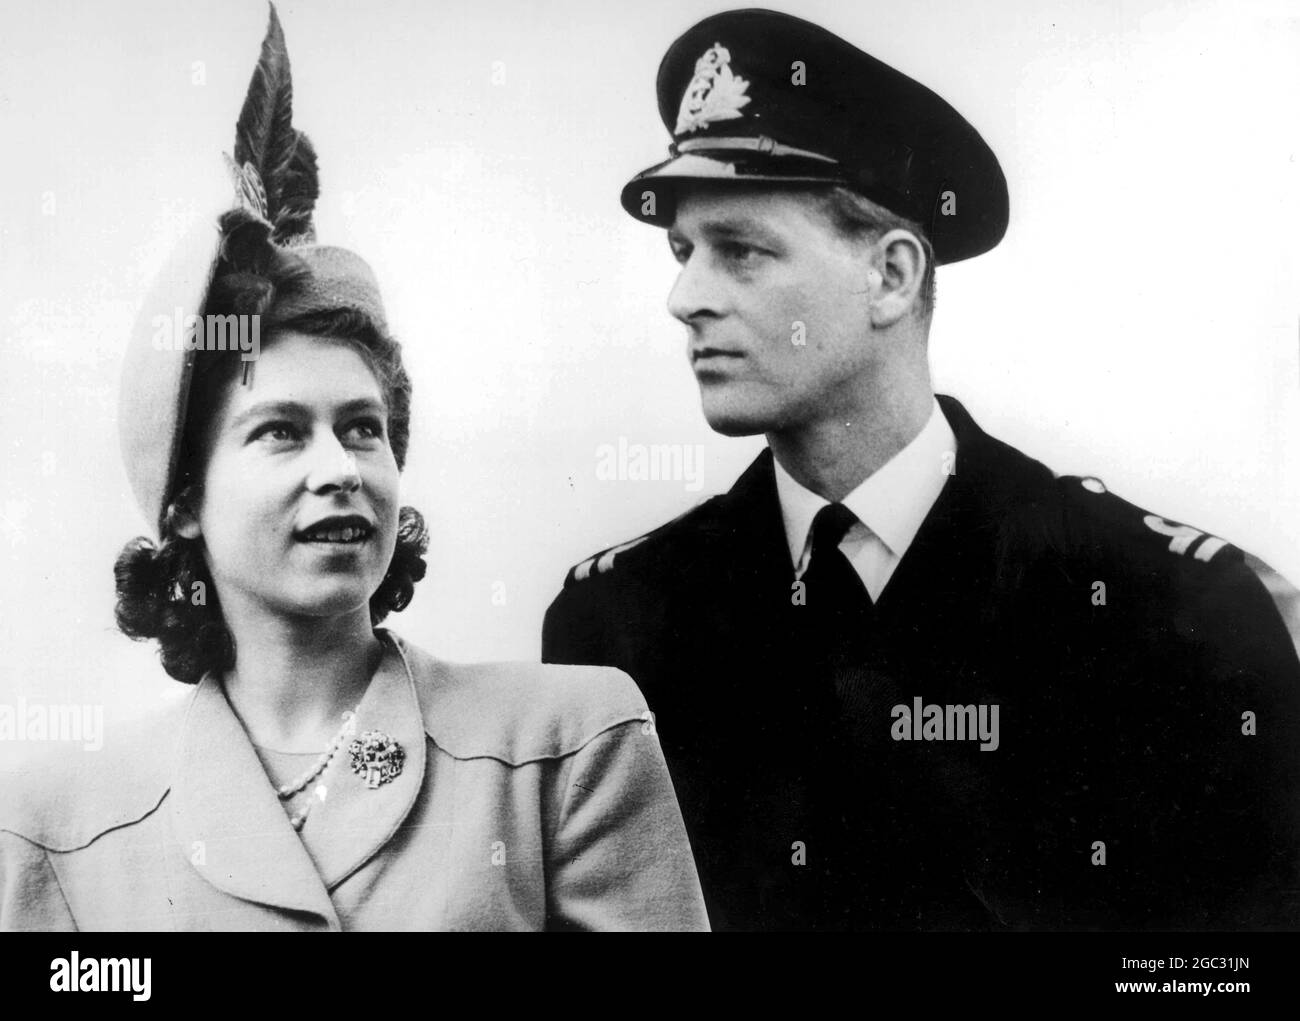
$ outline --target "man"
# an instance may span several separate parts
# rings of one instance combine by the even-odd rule
[[[622,203],[633,216],[664,228],[681,269],[668,308],[685,326],[707,421],[725,435],[766,434],[769,446],[731,490],[648,535],[577,564],[546,617],[542,649],[546,661],[615,665],[629,672],[644,690],[673,775],[715,928],[1253,928],[1297,925],[1297,801],[1300,797],[1300,664],[1270,597],[1233,545],[1125,503],[1093,478],[1057,478],[1044,466],[984,433],[956,400],[932,394],[926,353],[935,266],[978,255],[999,243],[1009,217],[1005,181],[995,155],[959,113],[928,89],[818,27],[771,11],[735,11],[703,20],[672,45],[658,72],[659,109],[674,138],[670,158],[627,184]]]

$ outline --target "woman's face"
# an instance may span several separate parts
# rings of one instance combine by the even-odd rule
[[[185,529],[203,537],[208,565],[226,616],[268,612],[291,617],[330,617],[365,609],[391,562],[397,538],[399,471],[388,439],[388,415],[381,387],[360,353],[348,342],[285,331],[265,343],[246,386],[237,374],[209,426],[207,463],[196,521]]]

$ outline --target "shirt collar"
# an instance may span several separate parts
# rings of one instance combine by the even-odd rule
[[[846,496],[842,502],[899,558],[904,555],[938,497],[949,474],[955,472],[956,438],[937,401],[933,401],[930,416],[920,432],[899,452]],[[799,484],[774,457],[776,484],[792,565],[798,565],[805,550],[814,517],[830,501]]]

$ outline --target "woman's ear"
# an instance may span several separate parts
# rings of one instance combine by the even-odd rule
[[[178,495],[167,507],[164,532],[173,534],[186,539],[199,539],[202,533],[197,514],[194,507],[196,493],[191,486]]]

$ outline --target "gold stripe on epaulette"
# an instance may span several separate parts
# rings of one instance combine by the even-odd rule
[[[1224,540],[1208,534],[1206,538],[1196,550],[1193,557],[1208,563],[1214,555],[1229,544]]]
[[[644,535],[628,542],[615,546],[580,563],[573,570],[573,578],[575,582],[585,581],[594,574],[605,574],[612,568],[614,557],[618,554],[634,547],[647,540],[650,535]]]
[[[1194,558],[1208,563],[1218,552],[1229,544],[1224,540],[1188,525],[1173,523],[1155,514],[1148,514],[1142,519],[1148,528],[1160,535],[1170,537],[1169,551],[1184,556],[1194,544],[1203,539],[1192,554]]]
[[[631,541],[612,548],[601,555],[596,560],[595,569],[597,573],[606,573],[612,569],[615,556],[640,544],[646,540],[649,536],[642,536]]]

